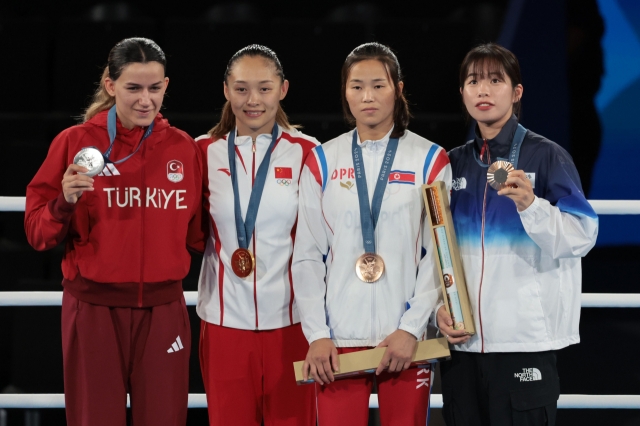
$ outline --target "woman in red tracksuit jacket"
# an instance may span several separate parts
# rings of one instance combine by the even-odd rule
[[[187,245],[199,251],[204,248],[201,226],[202,178],[200,156],[194,141],[185,133],[169,125],[159,112],[169,80],[165,75],[166,57],[157,44],[143,37],[121,40],[110,52],[108,62],[92,104],[86,110],[83,123],[64,130],[53,141],[46,159],[27,189],[25,227],[29,243],[39,251],[53,248],[66,238],[65,252],[62,263],[63,278],[62,329],[66,414],[69,425],[114,426],[127,424],[126,395],[130,393],[133,424],[184,425],[186,421],[188,390],[188,364],[191,342],[189,324],[181,282],[189,271],[190,261]],[[85,147],[94,147],[104,154],[106,166],[92,178],[84,174],[89,169],[73,163],[77,153]]]

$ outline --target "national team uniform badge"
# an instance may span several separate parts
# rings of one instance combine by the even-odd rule
[[[280,186],[289,186],[292,181],[292,167],[274,167],[275,174],[275,178],[277,182]]]
[[[177,160],[170,160],[167,165],[167,176],[168,180],[174,183],[177,183],[183,180],[184,176],[184,168],[183,163]]]
[[[406,184],[415,185],[415,172],[411,171],[391,170],[388,179],[388,184]]]

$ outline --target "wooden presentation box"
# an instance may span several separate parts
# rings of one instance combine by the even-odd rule
[[[438,180],[431,185],[422,185],[422,192],[427,213],[427,219],[431,229],[431,236],[436,250],[433,250],[441,282],[443,296],[446,309],[452,316],[455,330],[464,330],[469,334],[475,334],[476,330],[466,284],[461,260],[456,238],[449,202],[448,191],[444,182]]]
[[[375,372],[383,357],[386,347],[382,347],[346,354],[339,355],[340,372],[334,373],[334,377],[337,379]],[[450,353],[448,344],[445,338],[438,338],[418,342],[412,363],[412,367],[418,366],[445,360],[450,359]],[[293,362],[297,384],[303,384],[314,383],[313,379],[303,380],[302,368],[304,361]]]

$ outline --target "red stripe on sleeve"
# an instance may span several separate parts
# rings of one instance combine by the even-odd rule
[[[442,170],[445,167],[450,163],[449,158],[444,149],[441,149],[433,165],[426,184],[431,184]]]
[[[322,187],[322,178],[318,164],[316,156],[312,154],[311,154],[307,156],[305,163],[305,164],[309,169],[315,178],[318,185]]]

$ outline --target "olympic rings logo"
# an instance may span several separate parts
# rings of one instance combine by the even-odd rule
[[[281,186],[289,186],[291,183],[292,182],[291,179],[277,179],[276,182]]]

